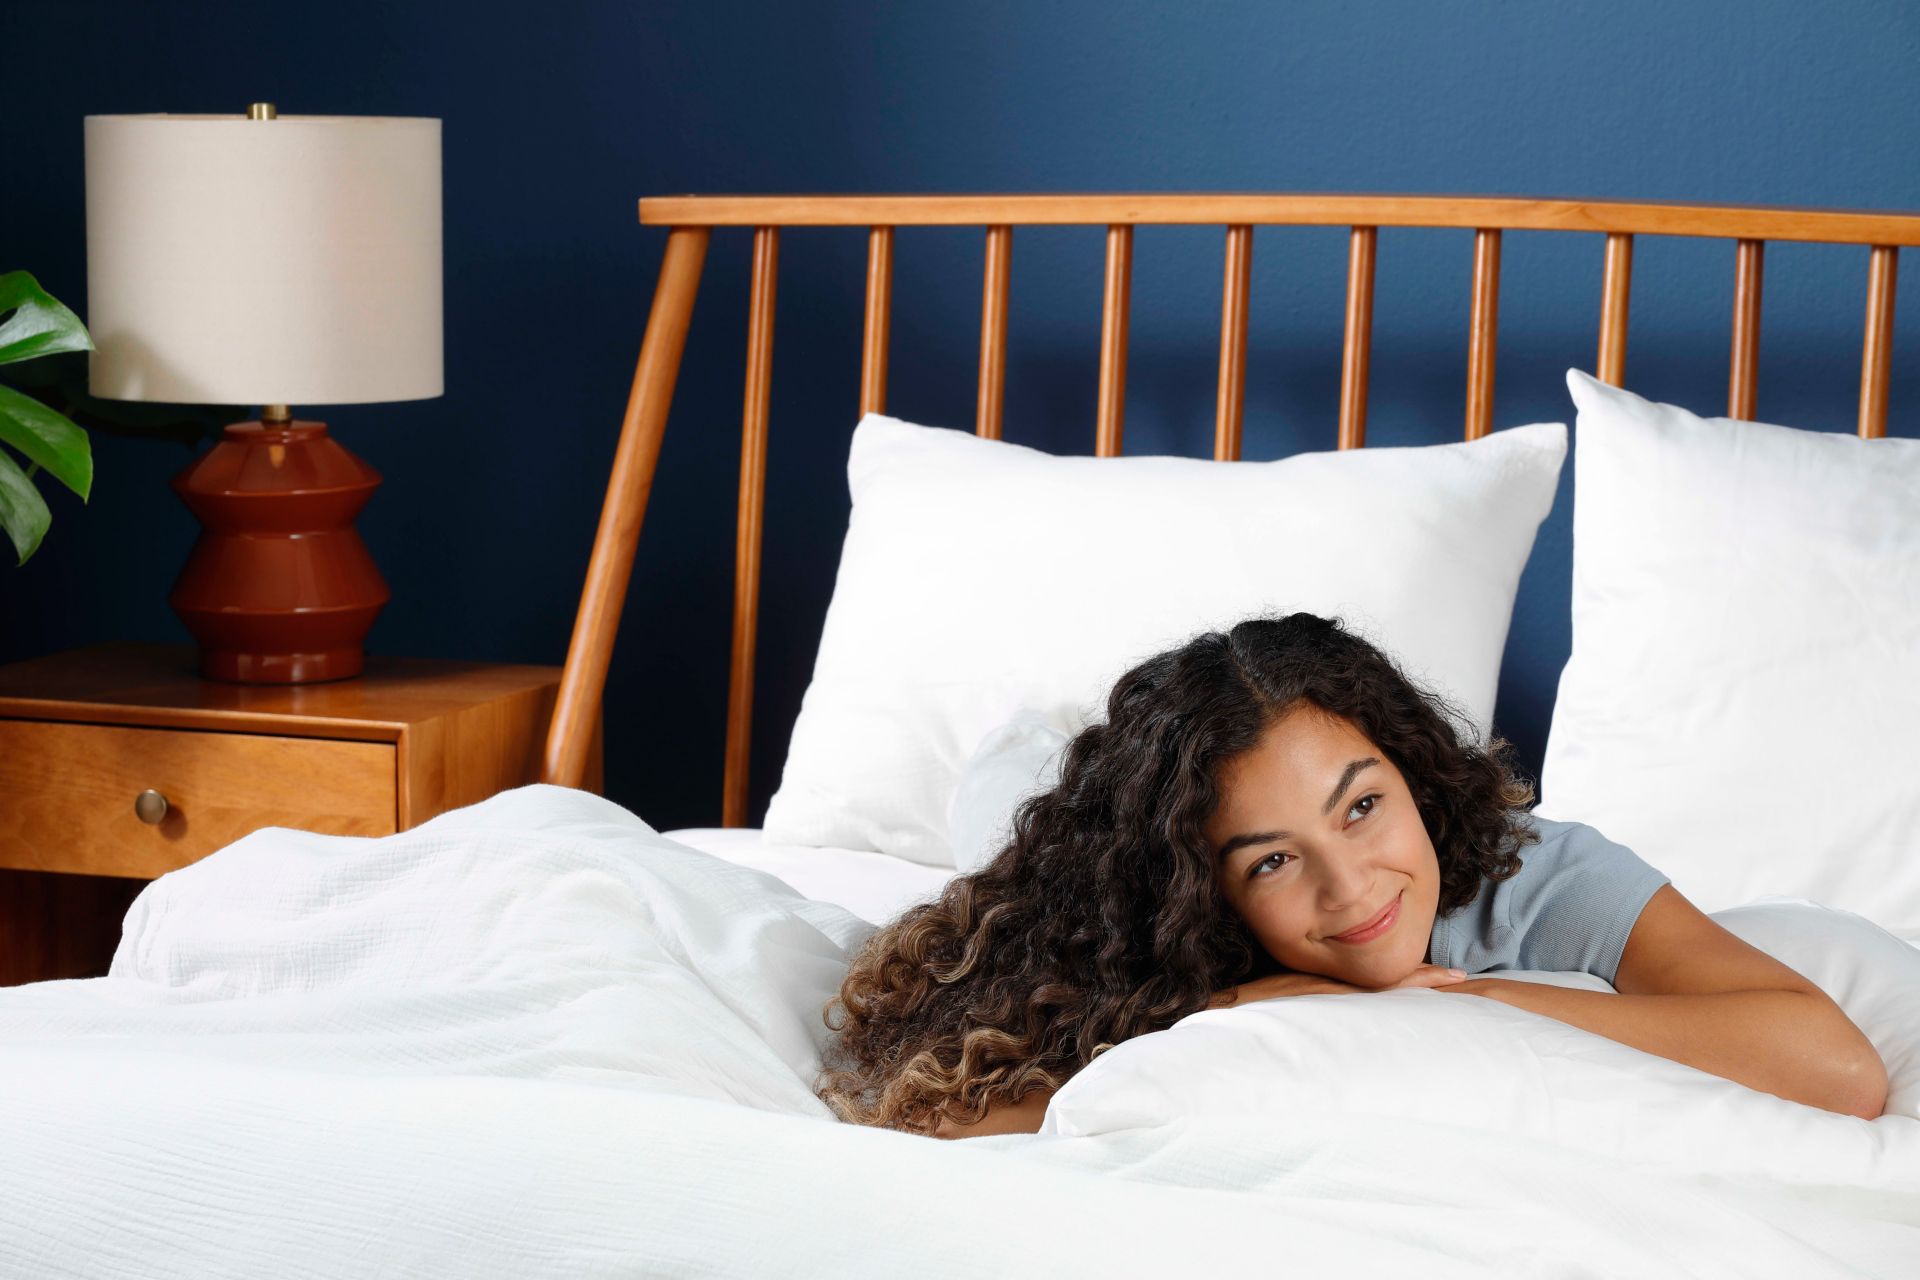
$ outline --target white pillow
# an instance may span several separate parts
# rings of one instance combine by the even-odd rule
[[[1870,1123],[1776,1097],[1492,999],[1423,989],[1274,999],[1199,1013],[1103,1052],[1052,1097],[1039,1133],[1066,1136],[1104,1133],[1207,1115],[1315,1118],[1355,1113],[1461,1125],[1463,1133],[1514,1135],[1673,1169],[1810,1184],[1875,1184],[1896,1175],[1908,1190],[1920,1189],[1920,1170],[1888,1156],[1911,1148],[1920,1107],[1920,952],[1860,917],[1801,902],[1769,902],[1717,914],[1716,921],[1821,986],[1874,1042],[1888,1068],[1891,1090],[1884,1118]],[[1609,991],[1610,986],[1592,975],[1502,972],[1492,976]]]
[[[1459,703],[1485,740],[1517,581],[1553,496],[1567,443],[1561,423],[1505,429],[1469,443],[1300,454],[1273,462],[1224,463],[1180,457],[1070,458],[870,414],[855,428],[849,462],[852,514],[815,667],[764,824],[769,841],[878,851],[950,867],[946,812],[961,766],[985,734],[1024,706],[1071,708],[1079,726],[1100,712],[1112,683],[1130,666],[1201,631],[1224,628],[1254,614],[1303,610],[1337,616],[1395,656],[1410,675]]]
[[[1022,800],[1057,785],[1069,736],[1054,725],[1046,714],[1029,708],[987,734],[963,767],[948,810],[948,836],[957,872],[972,872],[991,860],[1010,839],[1012,814]]]
[[[1708,912],[1769,895],[1805,897],[1860,913],[1901,934],[1920,934],[1920,646],[1920,440],[1879,439],[1698,416],[1647,401],[1572,370],[1567,377],[1576,405],[1572,652],[1561,678],[1543,765],[1541,816],[1596,825],[1669,875],[1676,888]]]

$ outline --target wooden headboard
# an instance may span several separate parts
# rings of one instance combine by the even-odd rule
[[[894,235],[899,227],[972,225],[984,228],[985,256],[976,429],[981,436],[1001,437],[1012,236],[1019,226],[1076,225],[1105,228],[1107,250],[1096,422],[1096,455],[1121,454],[1133,235],[1137,225],[1220,225],[1226,233],[1214,458],[1231,461],[1240,455],[1254,226],[1343,226],[1351,228],[1337,448],[1364,445],[1376,243],[1380,227],[1459,228],[1473,231],[1472,294],[1465,394],[1465,439],[1491,430],[1502,236],[1507,229],[1570,232],[1604,237],[1596,377],[1618,386],[1625,370],[1633,244],[1639,234],[1732,240],[1734,281],[1728,417],[1754,418],[1764,250],[1769,239],[1867,246],[1859,434],[1884,436],[1898,249],[1920,243],[1920,214],[1753,206],[1488,197],[1315,194],[1140,194],[1124,195],[680,196],[641,199],[640,223],[670,228],[549,733],[541,780],[571,787],[581,783],[711,228],[754,228],[741,460],[734,619],[723,793],[723,824],[745,825],[774,306],[780,229],[794,225],[865,228],[869,246],[859,406],[861,413],[885,411]]]

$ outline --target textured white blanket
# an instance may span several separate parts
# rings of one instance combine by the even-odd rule
[[[382,840],[265,830],[150,886],[131,910],[110,978],[0,990],[0,1275],[20,1277],[838,1275],[1157,1275],[1309,1269],[1361,1276],[1914,1275],[1920,1242],[1920,1120],[1830,1118],[1863,1132],[1856,1164],[1823,1138],[1829,1182],[1732,1173],[1723,1151],[1651,1164],[1550,1135],[1338,1103],[1321,1109],[1205,1108],[1157,1124],[946,1142],[837,1124],[808,1088],[827,1032],[818,1013],[870,925],[760,874],[668,842],[619,806],[582,793],[530,786]],[[1101,1083],[1092,1067],[1075,1081],[1082,1120],[1100,1115]],[[1632,1123],[1638,1076],[1621,1069],[1616,1125]],[[1808,1116],[1774,1133],[1728,1135],[1728,1141],[1802,1142]],[[1632,1053],[1580,1032],[1567,1054]]]

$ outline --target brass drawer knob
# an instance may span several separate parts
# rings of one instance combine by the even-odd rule
[[[163,820],[169,809],[169,802],[160,791],[148,789],[138,795],[134,804],[135,815],[144,823],[156,826]]]

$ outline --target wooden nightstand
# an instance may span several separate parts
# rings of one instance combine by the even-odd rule
[[[363,675],[342,681],[292,686],[225,684],[199,678],[193,647],[114,643],[0,667],[0,984],[105,973],[127,905],[147,881],[206,855],[265,825],[368,837],[389,834],[537,778],[561,668],[368,656]],[[601,740],[596,728],[585,785],[601,787]]]

